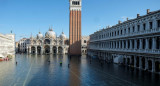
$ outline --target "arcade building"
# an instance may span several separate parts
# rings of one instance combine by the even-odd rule
[[[122,22],[118,21],[120,22],[116,25],[102,29],[90,35],[90,41],[89,45],[88,54],[89,55],[92,57],[97,57],[104,60],[109,61],[111,61],[115,63],[121,63],[125,65],[130,66],[144,70],[145,70],[158,73],[160,74],[160,10],[155,11],[151,12],[149,11],[151,10],[147,9],[146,15],[140,16],[140,14],[137,14],[137,18],[128,20],[128,19],[122,23]]]

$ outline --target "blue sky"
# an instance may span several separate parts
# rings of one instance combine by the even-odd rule
[[[5,34],[10,33],[11,29],[16,35],[16,40],[18,40],[23,37],[30,37],[31,33],[35,36],[39,31],[44,34],[48,31],[49,27],[49,26],[53,26],[54,31],[59,35],[61,34],[62,30],[67,36],[68,38],[69,34],[69,0],[0,0],[0,33],[1,33]],[[131,18],[135,18],[138,12],[141,16],[146,14],[146,9],[150,9],[151,11],[160,10],[160,0],[82,0],[82,35],[84,36],[89,35],[100,29],[104,28],[109,25],[114,25],[118,23],[118,20],[124,21],[124,18],[129,17],[131,20]]]

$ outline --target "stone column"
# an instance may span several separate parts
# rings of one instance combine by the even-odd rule
[[[152,59],[152,72],[155,72],[155,59]]]
[[[110,43],[110,47],[112,50],[112,40]]]
[[[152,39],[152,49],[156,49],[156,38],[154,36]]]
[[[122,40],[122,49],[124,49],[124,40]]]
[[[29,47],[29,54],[31,54],[31,47]]]
[[[29,53],[28,49],[29,49],[27,46],[26,50],[27,48],[27,55]]]
[[[148,70],[148,58],[146,56],[145,61],[145,70]]]
[[[134,42],[134,49],[137,49],[137,39],[135,39]]]
[[[146,43],[145,49],[149,49],[149,39],[147,38],[145,39]]]
[[[137,24],[135,24],[135,32],[139,31],[138,30]]]
[[[142,39],[140,39],[140,43],[139,46],[140,44],[140,49],[142,49]]]
[[[141,57],[139,57],[139,69],[142,69],[142,64]]]
[[[119,49],[121,49],[121,40],[119,40]]]
[[[126,49],[128,49],[128,40],[124,41],[126,42]]]
[[[138,56],[134,56],[134,67],[136,67],[136,57]]]
[[[50,54],[54,53],[53,52],[53,49],[52,51],[53,47],[54,46],[50,46]]]
[[[118,41],[116,41],[116,48],[118,48]]]
[[[57,48],[56,53],[57,55],[58,53],[58,46],[57,46],[56,50]]]
[[[37,54],[37,46],[35,46],[35,54]]]
[[[149,22],[146,22],[146,30],[147,30],[151,29],[149,25]]]
[[[132,38],[130,41],[130,49],[132,49]]]
[[[41,56],[43,53],[43,47],[41,47]]]
[[[112,41],[112,50],[114,47],[114,41]]]
[[[112,40],[112,50],[114,48],[114,44]]]
[[[140,23],[140,31],[143,31],[143,23]]]

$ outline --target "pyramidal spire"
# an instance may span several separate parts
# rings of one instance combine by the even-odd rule
[[[53,32],[53,26],[51,24],[51,29]]]
[[[49,27],[49,32],[50,30],[50,25]]]

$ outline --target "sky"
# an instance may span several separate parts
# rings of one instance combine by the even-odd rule
[[[12,31],[15,35],[16,37],[16,41],[24,37],[28,38],[32,35],[35,36],[37,35],[39,31],[43,34],[48,31],[49,27],[51,27],[52,26],[54,31],[57,35],[58,37],[62,32],[62,31],[67,35],[65,36],[69,37],[69,0],[0,0],[0,33],[4,34],[8,34]],[[137,13],[138,14],[142,15],[146,15],[146,10],[149,9],[152,11],[160,10],[160,0],[82,0],[82,36],[87,36],[99,30],[100,29],[117,24],[119,20],[124,21],[125,21],[127,17],[130,19],[136,18]]]

